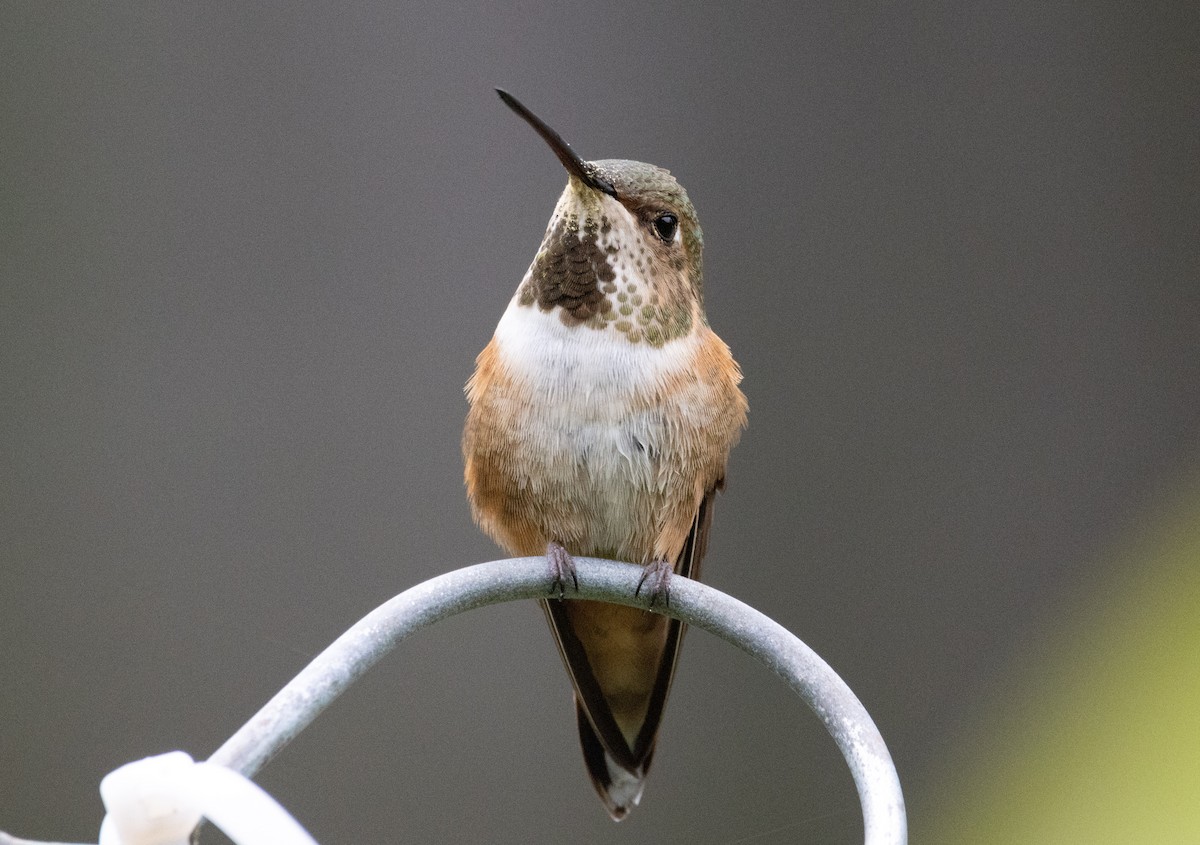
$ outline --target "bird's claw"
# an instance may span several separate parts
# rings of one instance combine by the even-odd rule
[[[649,607],[653,608],[660,600],[665,608],[670,606],[669,584],[674,569],[666,560],[657,560],[650,563],[644,567],[635,592],[635,596],[640,596],[644,586],[649,594]]]
[[[560,600],[564,597],[568,580],[570,581],[574,590],[578,592],[578,581],[575,563],[573,558],[562,545],[551,541],[547,546],[546,556],[551,568],[551,578],[550,595],[557,593]]]

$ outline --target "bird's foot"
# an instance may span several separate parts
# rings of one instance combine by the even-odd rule
[[[557,592],[560,599],[564,598],[567,582],[570,581],[575,591],[578,591],[578,581],[574,559],[561,544],[552,541],[547,544],[546,556],[551,568],[551,581],[550,594]]]
[[[651,562],[644,567],[635,592],[635,596],[640,595],[644,587],[649,595],[649,605],[652,609],[660,600],[665,608],[670,605],[669,584],[673,571],[671,564],[664,560],[657,560]]]

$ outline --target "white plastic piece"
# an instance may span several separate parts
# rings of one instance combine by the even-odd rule
[[[199,822],[202,814],[195,796],[189,795],[184,782],[195,764],[189,755],[181,750],[125,764],[104,777],[100,784],[101,797],[108,813],[101,828],[100,845],[173,845],[186,843],[191,831]]]
[[[99,845],[187,845],[191,832],[204,816],[238,845],[318,845],[284,808],[256,784],[234,771],[214,763],[196,763],[184,752],[176,751],[127,764],[109,774],[101,781],[100,792],[108,813],[100,829]]]

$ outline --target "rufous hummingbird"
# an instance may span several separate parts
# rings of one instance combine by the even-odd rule
[[[669,576],[698,578],[707,543],[714,495],[723,485],[728,456],[746,423],[747,401],[738,386],[742,375],[726,344],[709,327],[703,306],[702,236],[694,208],[682,186],[664,168],[628,160],[583,161],[561,137],[508,93],[498,89],[501,99],[536,130],[568,170],[568,183],[556,206],[539,249],[467,383],[468,414],[463,439],[467,493],[476,522],[513,556],[547,555],[559,590],[575,576],[571,555],[600,557],[644,564],[652,601],[669,598]],[[682,623],[645,610],[591,601],[550,599],[541,601],[572,682],[583,756],[594,786],[613,819],[621,820],[640,799],[685,627]]]

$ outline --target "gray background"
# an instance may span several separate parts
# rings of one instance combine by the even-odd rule
[[[1102,576],[1106,551],[1199,474],[1198,20],[1194,4],[1009,4],[1001,11],[937,3],[809,6],[442,4],[8,4],[0,12],[3,132],[0,254],[0,828],[28,837],[94,839],[99,822],[98,778],[124,761],[179,747],[203,758],[351,621],[399,590],[450,568],[502,556],[472,525],[460,483],[461,386],[535,250],[565,175],[549,151],[491,92],[507,86],[590,158],[631,157],[668,166],[689,189],[705,227],[709,319],[743,364],[752,417],[718,506],[706,578],[793,628],[840,670],[877,719],[906,784],[915,841],[940,808],[935,785],[1009,673],[1052,638],[1059,614]],[[563,671],[536,607],[510,604],[454,619],[405,644],[266,768],[260,780],[323,841],[855,842],[862,830],[851,781],[832,744],[772,677],[704,633],[689,637],[644,804],[620,827],[608,821],[583,774]]]

